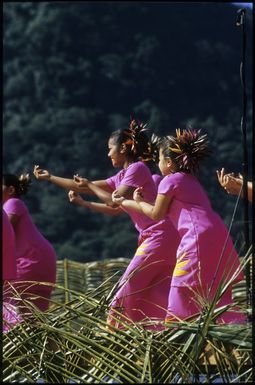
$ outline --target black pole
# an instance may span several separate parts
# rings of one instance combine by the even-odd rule
[[[243,173],[242,171],[243,179],[243,205],[244,235],[245,247],[244,254],[246,254],[248,250],[249,246],[249,223],[248,200],[248,190],[247,186],[248,182],[248,159],[247,142],[246,133],[247,105],[246,82],[246,75],[245,71],[246,57],[245,58],[246,50],[246,24],[245,17],[246,9],[239,9],[237,12],[236,26],[241,27],[242,33],[242,57],[240,67],[240,74],[242,90],[242,106],[243,110],[241,120],[242,143],[243,147],[243,161],[242,165]],[[250,272],[250,263],[248,262],[246,266],[246,278],[247,300],[248,305],[251,305],[251,295]]]

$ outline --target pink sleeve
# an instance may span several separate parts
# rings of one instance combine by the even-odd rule
[[[25,205],[22,200],[16,198],[12,198],[10,199],[4,203],[4,209],[7,214],[11,214],[19,216],[23,215],[27,210],[26,206]]]
[[[153,173],[152,178],[156,186],[157,187],[158,187],[161,180],[162,180],[162,176],[158,175],[159,174],[154,174]]]
[[[124,185],[132,187],[136,187],[143,186],[148,179],[148,174],[151,178],[151,174],[148,168],[141,162],[138,162],[131,164],[128,168],[123,179],[122,178],[121,184]]]
[[[114,190],[116,189],[116,179],[117,175],[115,175],[106,179],[106,183]]]
[[[176,185],[174,174],[172,175],[168,175],[163,178],[159,184],[158,189],[158,194],[162,194],[167,195],[170,197],[174,196],[175,195],[175,191],[177,187],[177,183]]]

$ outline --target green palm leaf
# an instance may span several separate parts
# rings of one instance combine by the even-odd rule
[[[50,309],[43,314],[27,301],[26,305],[30,308],[31,315],[22,322],[3,335],[3,382],[24,382],[33,383],[40,379],[49,383],[66,383],[70,380],[79,383],[104,383],[113,381],[117,383],[182,383],[201,380],[202,376],[204,382],[211,382],[218,377],[227,382],[236,377],[241,382],[252,382],[252,364],[251,353],[252,345],[250,324],[241,325],[215,324],[215,318],[219,313],[227,310],[227,306],[216,309],[217,302],[235,277],[230,278],[227,282],[223,280],[211,304],[204,302],[205,314],[190,322],[169,323],[163,332],[154,332],[146,329],[140,324],[122,322],[125,329],[107,329],[106,318],[115,285],[129,261],[127,260],[111,261],[83,264],[66,260],[58,263],[58,279],[53,295]],[[235,287],[235,303],[247,309],[240,292],[244,292],[242,284]],[[248,257],[244,257],[242,268],[247,263]]]

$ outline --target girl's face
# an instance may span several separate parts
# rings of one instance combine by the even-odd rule
[[[108,157],[111,159],[113,167],[123,167],[126,160],[125,153],[125,152],[121,150],[122,147],[115,143],[114,138],[110,138],[108,142],[108,149],[109,147]]]
[[[160,170],[162,175],[165,176],[171,173],[171,160],[168,158],[166,158],[164,157],[162,149],[160,147],[159,154],[159,162],[158,166]]]

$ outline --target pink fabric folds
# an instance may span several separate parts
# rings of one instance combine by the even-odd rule
[[[120,281],[118,290],[111,304],[111,309],[109,313],[108,322],[110,325],[114,325],[120,328],[124,326],[118,320],[129,322],[148,321],[164,321],[167,309],[168,296],[173,269],[175,265],[176,256],[176,252],[179,240],[179,235],[168,218],[158,222],[156,222],[144,215],[128,209],[127,211],[139,233],[138,249],[136,250],[135,254]],[[132,163],[127,169],[122,170],[112,178],[106,179],[113,191],[122,184],[129,186],[136,187],[142,186],[145,199],[153,203],[156,197],[156,188],[149,169],[141,162]],[[121,313],[121,315],[116,315],[115,310]],[[117,320],[113,319],[117,316]]]
[[[15,242],[15,236],[14,231],[12,225],[9,220],[7,214],[3,208],[2,213],[2,256],[3,254],[2,263],[2,270],[3,274],[2,276],[3,280],[12,280],[16,279],[17,275],[16,257]]]
[[[213,211],[208,198],[202,186],[194,176],[179,172],[166,176],[160,183],[158,191],[161,194],[167,194],[171,199],[168,215],[180,236],[180,243],[178,247],[176,264],[173,275],[169,297],[169,301],[168,318],[175,314],[181,318],[190,317],[192,310],[199,311],[200,307],[195,305],[195,301],[190,301],[190,297],[195,297],[194,291],[202,295],[210,301],[215,293],[222,279],[229,280],[240,266],[238,256],[228,231],[223,221],[217,213]],[[228,291],[223,297],[221,303],[231,303],[231,298]],[[234,312],[232,321],[237,322],[244,317]],[[244,278],[242,271],[235,279],[236,282]],[[227,314],[226,319],[230,322],[232,317]]]
[[[12,198],[4,203],[4,210],[9,214],[17,215],[18,219],[15,230],[15,236],[17,260],[17,279],[14,286],[20,291],[21,283],[18,281],[31,281],[55,283],[56,279],[56,254],[53,247],[43,235],[39,232],[32,219],[24,202],[17,198]],[[22,283],[22,295],[25,299],[32,294],[43,297],[35,299],[34,302],[39,308],[44,311],[48,308],[50,295],[53,286],[28,285],[26,290],[25,288],[25,284]]]

